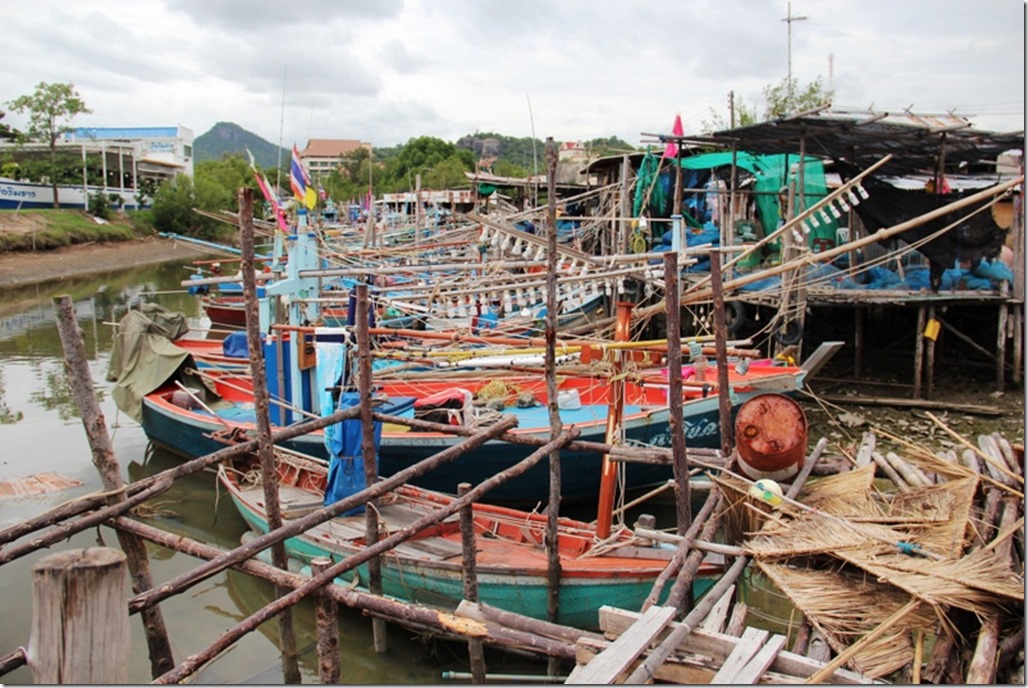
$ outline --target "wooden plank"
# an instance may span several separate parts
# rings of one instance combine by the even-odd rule
[[[840,341],[825,341],[799,366],[806,372],[804,379],[804,384],[812,379],[831,358],[844,346],[844,342]]]
[[[608,647],[573,677],[569,677],[567,683],[584,684],[611,684],[651,645],[655,637],[659,635],[675,617],[677,610],[672,607],[653,606],[643,614]]]
[[[726,591],[698,626],[698,628],[709,631],[716,632],[722,631],[735,590],[735,585],[731,585]]]
[[[786,641],[786,636],[776,633],[771,639],[764,643],[757,654],[735,675],[734,682],[741,684],[756,684],[773,663]]]
[[[740,641],[740,637],[706,631],[699,629],[694,629],[681,644],[678,651],[709,656],[720,662],[724,660]],[[788,651],[781,651],[772,664],[771,669],[778,673],[803,678],[813,675],[825,663]],[[606,634],[616,636],[631,626],[640,617],[639,613],[604,605],[600,609],[600,627]],[[829,680],[833,683],[852,684],[866,684],[874,682],[856,672],[838,668]],[[658,640],[663,639],[677,626],[677,622],[673,622],[660,633]]]
[[[757,653],[761,649],[769,634],[767,630],[748,627],[744,632],[739,642],[732,650],[711,682],[713,684],[730,684],[741,683],[735,677]]]

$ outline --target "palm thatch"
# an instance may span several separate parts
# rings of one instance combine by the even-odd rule
[[[879,582],[850,570],[827,570],[815,568],[819,563],[811,561],[806,569],[758,560],[757,565],[789,598],[797,608],[802,610],[814,627],[818,629],[832,648],[839,654],[877,628],[881,623],[910,601],[910,596],[892,586]],[[931,605],[922,605],[877,639],[869,642],[849,661],[853,669],[873,678],[885,676],[909,664],[913,651],[912,635],[914,631],[931,632],[938,619]]]

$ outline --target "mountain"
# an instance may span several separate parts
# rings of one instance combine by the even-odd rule
[[[211,160],[216,161],[227,155],[237,154],[247,159],[246,152],[247,148],[252,153],[257,164],[263,168],[276,168],[280,160],[286,165],[290,159],[291,151],[273,144],[233,123],[219,122],[207,132],[194,139],[193,148],[195,163]]]

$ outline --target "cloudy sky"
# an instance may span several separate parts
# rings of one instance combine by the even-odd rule
[[[962,114],[984,131],[1024,130],[1025,4],[1016,0],[792,0],[790,21],[788,0],[298,0],[35,0],[4,11],[4,77],[0,82],[0,106],[6,124],[22,127],[25,117],[8,111],[7,102],[42,83],[72,83],[93,113],[75,118],[76,127],[182,125],[200,136],[221,120],[235,123],[273,143],[303,148],[309,138],[357,139],[391,147],[423,134],[453,141],[475,131],[572,141],[616,135],[634,146],[670,129],[678,112],[687,134],[699,133],[715,112],[727,119],[728,92],[762,112],[764,86],[781,82],[790,70],[801,86],[817,78],[834,91],[836,108]]]

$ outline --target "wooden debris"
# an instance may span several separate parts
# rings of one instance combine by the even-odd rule
[[[82,485],[82,481],[54,472],[44,472],[28,476],[0,481],[0,498],[13,498],[38,495],[63,490]]]

